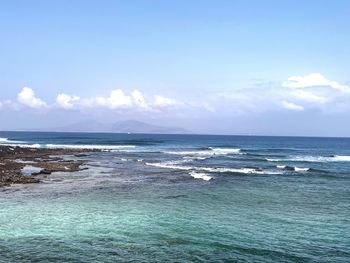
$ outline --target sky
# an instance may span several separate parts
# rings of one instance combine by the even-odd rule
[[[78,1],[7,1],[3,0],[0,4],[0,130],[10,130],[57,127],[86,120],[96,120],[107,123],[123,120],[137,120],[159,125],[182,127],[194,133],[225,134],[315,136],[350,136],[350,1],[249,1],[198,1],[158,1],[154,0],[142,1]]]

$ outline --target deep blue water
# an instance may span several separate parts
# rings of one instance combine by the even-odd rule
[[[83,159],[87,161],[87,170],[75,173],[55,173],[44,179],[42,184],[12,187],[0,190],[0,262],[215,262],[350,262],[350,139],[342,138],[264,137],[242,136],[115,134],[114,134],[0,132],[0,143],[25,147],[67,147],[100,148],[102,152],[92,153],[85,157],[68,156],[67,159]]]

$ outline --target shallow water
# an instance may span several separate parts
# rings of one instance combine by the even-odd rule
[[[0,190],[0,262],[166,262],[350,262],[350,162],[346,159],[350,154],[350,139],[270,137],[166,135],[76,134],[48,133],[0,133],[0,137],[7,138],[0,143],[11,143],[18,140],[21,144],[39,144],[39,148],[51,144],[62,145],[108,145],[105,152],[93,153],[86,157],[66,157],[87,160],[89,169],[74,173],[55,173],[45,179],[42,184],[19,186]],[[192,177],[193,173],[204,174],[213,178],[209,180]],[[136,147],[118,148],[109,146],[131,145]]]

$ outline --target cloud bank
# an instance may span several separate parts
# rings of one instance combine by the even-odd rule
[[[185,102],[157,94],[145,96],[140,90],[134,90],[129,94],[120,89],[114,89],[106,96],[85,97],[69,94],[63,92],[56,95],[55,101],[50,103],[38,97],[32,88],[24,87],[17,95],[17,101],[12,101],[8,100],[0,101],[0,109],[8,108],[18,110],[26,108],[30,108],[36,110],[47,109],[45,110],[58,109],[67,111],[74,110],[89,110],[99,109],[124,111],[151,112],[182,112],[183,117],[190,112],[203,115],[208,114],[212,116],[229,114],[236,115],[260,113],[274,111],[282,111],[301,112],[311,110],[315,110],[328,113],[346,112],[350,111],[350,87],[333,80],[328,79],[319,73],[313,73],[302,76],[291,76],[281,83],[252,85],[250,88],[232,89],[232,91],[220,92],[191,97],[189,94],[183,94]]]
[[[282,86],[289,88],[296,89],[300,89],[316,87],[326,87],[337,90],[341,92],[345,92],[346,93],[350,92],[350,87],[337,83],[339,82],[329,80],[319,73],[313,73],[303,76],[295,76],[289,77],[287,81],[283,82]]]
[[[344,112],[350,110],[350,87],[328,79],[319,73],[313,73],[303,76],[292,76],[282,83],[254,86],[250,88],[239,89],[232,92],[218,93],[216,97],[218,101],[229,109],[238,113],[275,111],[282,110],[298,111],[317,110],[328,113],[337,112]]]
[[[104,97],[100,96],[88,98],[81,98],[77,96],[74,96],[63,93],[59,94],[56,99],[56,106],[66,110],[71,109],[83,109],[99,107],[113,110],[116,109],[126,110],[135,109],[146,111],[153,111],[168,108],[177,108],[184,105],[184,104],[173,99],[158,95],[154,95],[152,100],[146,100],[143,94],[138,90],[132,91],[130,95],[125,94],[123,90],[117,89],[110,92],[109,96]]]
[[[15,101],[8,100],[4,101],[0,101],[0,109],[5,108],[18,110],[28,108],[39,110],[43,109],[82,110],[98,108],[112,110],[135,110],[159,112],[163,110],[167,110],[171,109],[174,110],[185,106],[185,103],[179,101],[174,99],[159,95],[155,95],[147,100],[139,90],[134,90],[128,95],[123,90],[119,89],[112,90],[108,96],[85,97],[63,93],[59,93],[56,97],[55,102],[50,103],[36,96],[36,95],[33,89],[29,87],[24,87],[17,95],[17,100]]]

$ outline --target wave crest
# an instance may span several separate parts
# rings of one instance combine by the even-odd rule
[[[284,158],[266,158],[267,161],[272,162],[281,162],[285,161],[290,162],[345,162],[350,161],[350,156],[346,155],[334,155],[332,156],[295,156]]]
[[[224,148],[210,147],[207,149],[203,150],[183,151],[167,151],[163,153],[178,155],[197,156],[204,156],[209,157],[217,155],[219,156],[226,155],[235,154],[239,154],[241,153],[241,149],[237,148]]]
[[[311,171],[309,170],[312,168],[302,167],[296,167],[284,165],[276,165],[276,168],[280,169],[284,169],[292,171],[301,172]]]
[[[192,172],[188,173],[194,178],[197,179],[201,179],[203,180],[208,181],[214,178],[205,173],[201,173],[192,171]]]
[[[281,171],[265,170],[257,168],[235,168],[213,167],[202,167],[192,166],[180,165],[184,162],[174,161],[166,161],[168,162],[152,163],[145,163],[146,165],[161,168],[163,168],[181,170],[190,171],[188,170],[205,172],[218,173],[233,173],[254,174],[268,174],[272,175],[277,174],[284,174]]]
[[[88,149],[107,150],[118,150],[125,149],[134,148],[137,146],[131,145],[78,145],[70,144],[72,145],[66,144],[46,144],[45,146],[46,148],[55,149]]]

